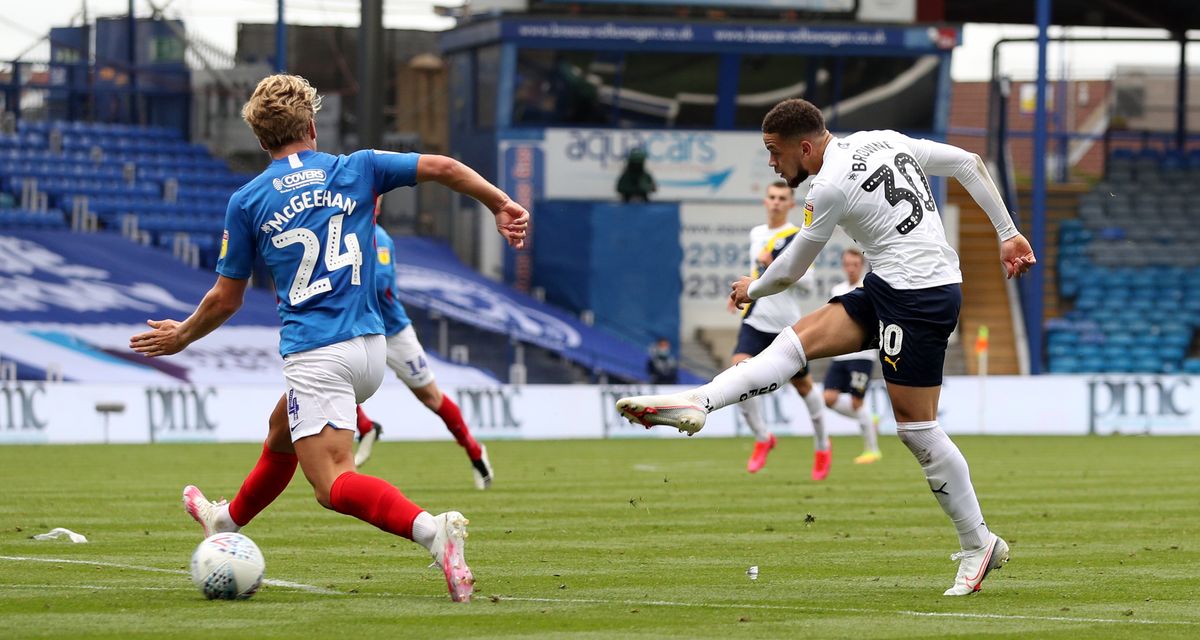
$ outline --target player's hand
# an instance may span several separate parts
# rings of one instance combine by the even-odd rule
[[[530,217],[529,212],[519,204],[510,199],[504,205],[494,212],[498,232],[506,239],[510,247],[517,249],[524,248]]]
[[[143,355],[150,357],[173,355],[183,350],[188,344],[179,330],[181,324],[178,320],[146,320],[152,330],[133,336],[130,341],[130,348]]]
[[[1029,243],[1023,235],[1019,234],[1001,243],[1001,260],[1008,279],[1024,275],[1037,261]]]
[[[751,303],[752,301],[748,294],[748,289],[753,279],[749,276],[744,276],[737,281],[731,283],[731,293],[729,297],[730,303],[735,309],[740,309],[745,305]]]

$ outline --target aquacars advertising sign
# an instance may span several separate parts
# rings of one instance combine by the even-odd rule
[[[647,153],[646,167],[655,179],[658,188],[651,198],[657,200],[760,201],[767,185],[779,179],[768,165],[768,155],[757,132],[722,132],[683,130],[545,129],[542,144],[545,160],[545,197],[555,199],[585,199],[616,200],[616,184],[631,150],[642,147]]]
[[[265,438],[267,418],[284,390],[282,384],[103,384],[0,381],[0,444],[45,443],[252,442]],[[989,378],[953,377],[946,379],[937,418],[950,434],[1023,435],[1147,434],[1200,435],[1200,385],[1190,376],[1014,376]],[[622,396],[664,392],[673,388],[646,386],[465,384],[443,386],[443,390],[457,402],[473,431],[482,439],[681,438],[673,429],[633,426],[616,413],[614,403]],[[388,440],[446,440],[451,438],[437,416],[423,407],[411,393],[399,385],[387,385],[364,404],[368,414],[388,427]],[[807,411],[796,393],[786,388],[759,398],[765,419],[776,434],[802,436],[812,434]],[[728,437],[747,434],[737,409],[727,408],[711,414],[699,437]],[[877,379],[867,395],[868,408],[882,416],[881,432],[894,433],[895,424],[883,385]],[[823,416],[832,435],[851,436],[858,434],[857,424],[828,410]]]

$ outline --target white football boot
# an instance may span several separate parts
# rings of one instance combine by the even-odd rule
[[[948,596],[960,596],[967,595],[980,590],[983,579],[993,570],[1000,570],[1009,559],[1009,548],[1006,542],[994,534],[990,534],[991,540],[981,548],[969,551],[962,551],[951,555],[951,559],[960,561],[959,569],[953,586],[945,591],[943,595]]]
[[[452,601],[457,602],[469,602],[473,592],[474,577],[465,560],[465,542],[468,535],[466,527],[469,522],[459,511],[449,511],[433,517],[437,523],[437,530],[431,549],[435,564],[443,570]]]
[[[480,459],[471,461],[476,489],[485,490],[491,487],[494,477],[494,471],[490,463],[487,447],[481,444],[481,455]]]
[[[617,410],[631,422],[649,428],[656,425],[673,427],[690,436],[701,430],[705,424],[707,412],[695,399],[684,393],[666,395],[653,395],[622,398],[616,404]]]
[[[372,428],[364,435],[360,436],[359,442],[354,461],[356,468],[362,466],[370,457],[372,453],[374,444],[376,443],[382,434],[382,429],[380,424],[372,422]]]
[[[222,512],[227,511],[228,506],[227,501],[223,500],[217,502],[209,501],[199,489],[191,484],[183,488],[182,499],[186,512],[202,526],[205,539],[219,532],[236,532],[239,528],[235,526],[231,528],[221,526],[221,518]],[[223,519],[231,523],[233,522],[227,517]]]

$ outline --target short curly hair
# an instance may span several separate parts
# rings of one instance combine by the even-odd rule
[[[306,138],[309,124],[321,106],[321,97],[305,78],[297,75],[277,74],[268,76],[259,82],[252,95],[243,108],[241,115],[265,149],[273,150]]]
[[[822,112],[814,104],[802,99],[788,99],[779,103],[768,112],[763,120],[761,129],[764,134],[772,134],[784,138],[808,137],[825,132],[825,123]]]

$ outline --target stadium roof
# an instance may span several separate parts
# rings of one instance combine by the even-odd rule
[[[1176,32],[1189,29],[1200,29],[1200,2],[1179,0],[1054,0],[1052,6],[1051,23],[1056,25],[1155,28]],[[1019,24],[1036,24],[1036,2],[1014,2],[1010,0],[975,0],[971,2],[946,2],[945,19],[950,22],[973,22]]]

